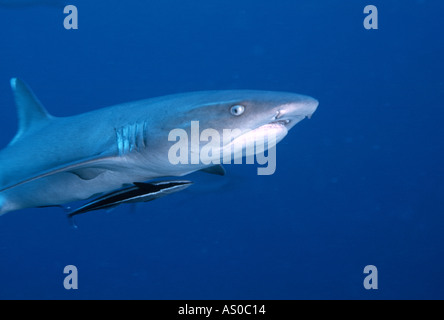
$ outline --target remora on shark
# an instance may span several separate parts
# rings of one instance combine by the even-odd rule
[[[210,128],[222,134],[225,129],[239,129],[239,136],[261,134],[270,128],[275,131],[278,143],[295,124],[314,113],[318,105],[318,101],[310,97],[293,93],[246,90],[207,91],[178,94],[121,104],[70,117],[55,117],[49,114],[29,88],[20,79],[12,79],[11,84],[18,112],[19,124],[18,133],[7,147],[0,151],[0,214],[25,208],[63,205],[70,202],[102,196],[133,184],[157,178],[183,176],[199,170],[206,170],[213,165],[197,164],[172,164],[168,158],[169,148],[175,143],[167,140],[170,131],[179,128],[185,130],[190,137],[190,122],[198,120],[201,128]]]

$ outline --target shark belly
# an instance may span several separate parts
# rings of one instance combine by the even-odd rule
[[[85,200],[123,187],[136,181],[144,181],[151,178],[146,173],[134,171],[132,172],[119,172],[105,171],[92,179],[83,179],[77,175],[69,172],[64,172],[49,176],[14,188],[0,193],[0,214],[15,210],[35,207],[58,206],[70,202]]]

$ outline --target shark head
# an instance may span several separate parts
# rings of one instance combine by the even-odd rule
[[[201,103],[191,107],[187,113],[186,118],[198,120],[203,128],[212,128],[220,132],[224,129],[239,129],[244,132],[260,128],[265,125],[269,125],[273,124],[281,126],[287,130],[291,129],[294,125],[306,117],[310,117],[315,111],[318,105],[318,101],[310,97],[292,93],[265,91],[258,91],[240,90],[238,91],[221,91],[202,93],[196,93],[204,96]]]
[[[190,93],[170,99],[173,105],[176,98],[183,104],[180,108],[174,108],[174,114],[168,115],[170,133],[168,137],[168,142],[164,141],[163,145],[169,148],[169,156],[173,155],[173,162],[192,164],[197,164],[198,159],[202,160],[202,156],[206,157],[203,163],[209,166],[209,161],[216,163],[223,160],[225,152],[234,152],[233,160],[244,157],[259,141],[265,141],[262,151],[269,149],[282,140],[291,128],[306,117],[310,118],[317,108],[318,104],[317,100],[308,96],[293,93],[266,91],[240,90],[231,90],[227,91],[213,91]],[[270,136],[274,138],[270,142]]]

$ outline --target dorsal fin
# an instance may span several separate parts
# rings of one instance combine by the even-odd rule
[[[19,79],[13,78],[11,81],[11,85],[18,114],[18,123],[19,121],[18,132],[10,144],[12,144],[21,138],[21,136],[34,127],[39,126],[53,118],[46,110],[27,85]]]

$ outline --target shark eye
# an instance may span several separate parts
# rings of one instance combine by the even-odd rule
[[[243,114],[245,110],[245,107],[241,105],[235,105],[231,107],[230,112],[232,115],[239,116]]]

